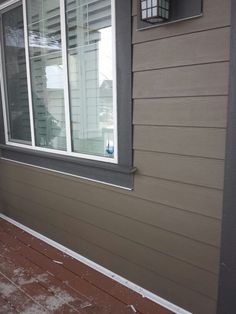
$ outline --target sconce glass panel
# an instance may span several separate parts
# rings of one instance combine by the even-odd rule
[[[168,0],[141,0],[141,16],[142,20],[152,23],[157,23],[169,19],[169,13],[170,1]]]

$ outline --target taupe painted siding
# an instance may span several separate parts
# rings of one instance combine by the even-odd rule
[[[142,43],[146,41],[151,41],[159,39],[164,38],[172,37],[187,34],[192,34],[198,32],[210,30],[217,28],[226,27],[230,25],[231,5],[231,0],[225,0],[223,3],[222,0],[204,0],[204,12],[203,17],[194,20],[190,20],[183,22],[179,23],[175,23],[157,28],[154,28],[144,32],[137,32],[136,13],[136,0],[133,0],[133,13],[134,17],[133,30],[133,43]]]
[[[134,105],[134,164],[137,168],[133,191],[128,191],[6,161],[0,161],[0,190],[4,212],[10,216],[131,280],[169,300],[197,314],[214,314],[216,308],[223,187],[227,101],[228,96],[230,1],[204,0],[204,17],[171,25],[140,32],[136,30],[136,2],[133,3],[134,31],[133,35]]]

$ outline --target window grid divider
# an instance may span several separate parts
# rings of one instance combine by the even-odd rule
[[[113,113],[114,133],[114,162],[118,164],[119,153],[118,148],[118,118],[117,97],[117,72],[116,63],[117,59],[116,52],[116,0],[111,0],[111,11],[112,29],[113,37],[112,44],[113,62],[112,60],[113,76]]]
[[[61,32],[62,54],[63,70],[64,76],[64,94],[65,116],[66,138],[67,146],[67,152],[72,152],[72,148],[71,119],[70,105],[69,86],[68,64],[67,45],[66,23],[66,17],[65,0],[60,0],[60,12],[61,20],[60,18],[61,24]]]
[[[27,13],[26,0],[22,0],[23,12],[24,29],[25,45],[26,64],[27,76],[28,95],[29,103],[29,110],[30,120],[31,138],[32,146],[34,149],[36,145],[35,142],[35,135],[34,120],[33,109],[32,90],[31,72],[30,67],[30,58],[29,47],[28,26]]]

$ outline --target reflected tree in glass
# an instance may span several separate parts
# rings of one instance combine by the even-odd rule
[[[34,0],[27,1],[27,13],[29,40],[30,60],[32,91],[34,118],[36,145],[42,147],[60,150],[66,150],[65,110],[64,101],[64,89],[63,80],[64,78],[62,62],[61,32],[60,13],[60,0],[46,0],[42,1]]]
[[[6,99],[8,111],[9,140],[26,144],[31,144],[31,139],[29,110],[28,95],[26,69],[25,47],[24,40],[23,15],[21,6],[5,12],[2,16],[3,35],[4,39],[3,41],[6,77]]]

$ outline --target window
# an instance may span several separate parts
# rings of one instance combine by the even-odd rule
[[[1,147],[3,157],[51,169],[119,185],[130,187],[132,179],[131,116],[131,1],[99,0],[26,0],[20,1],[9,0],[0,5],[1,23],[1,68],[2,73],[1,86],[4,132]]]

